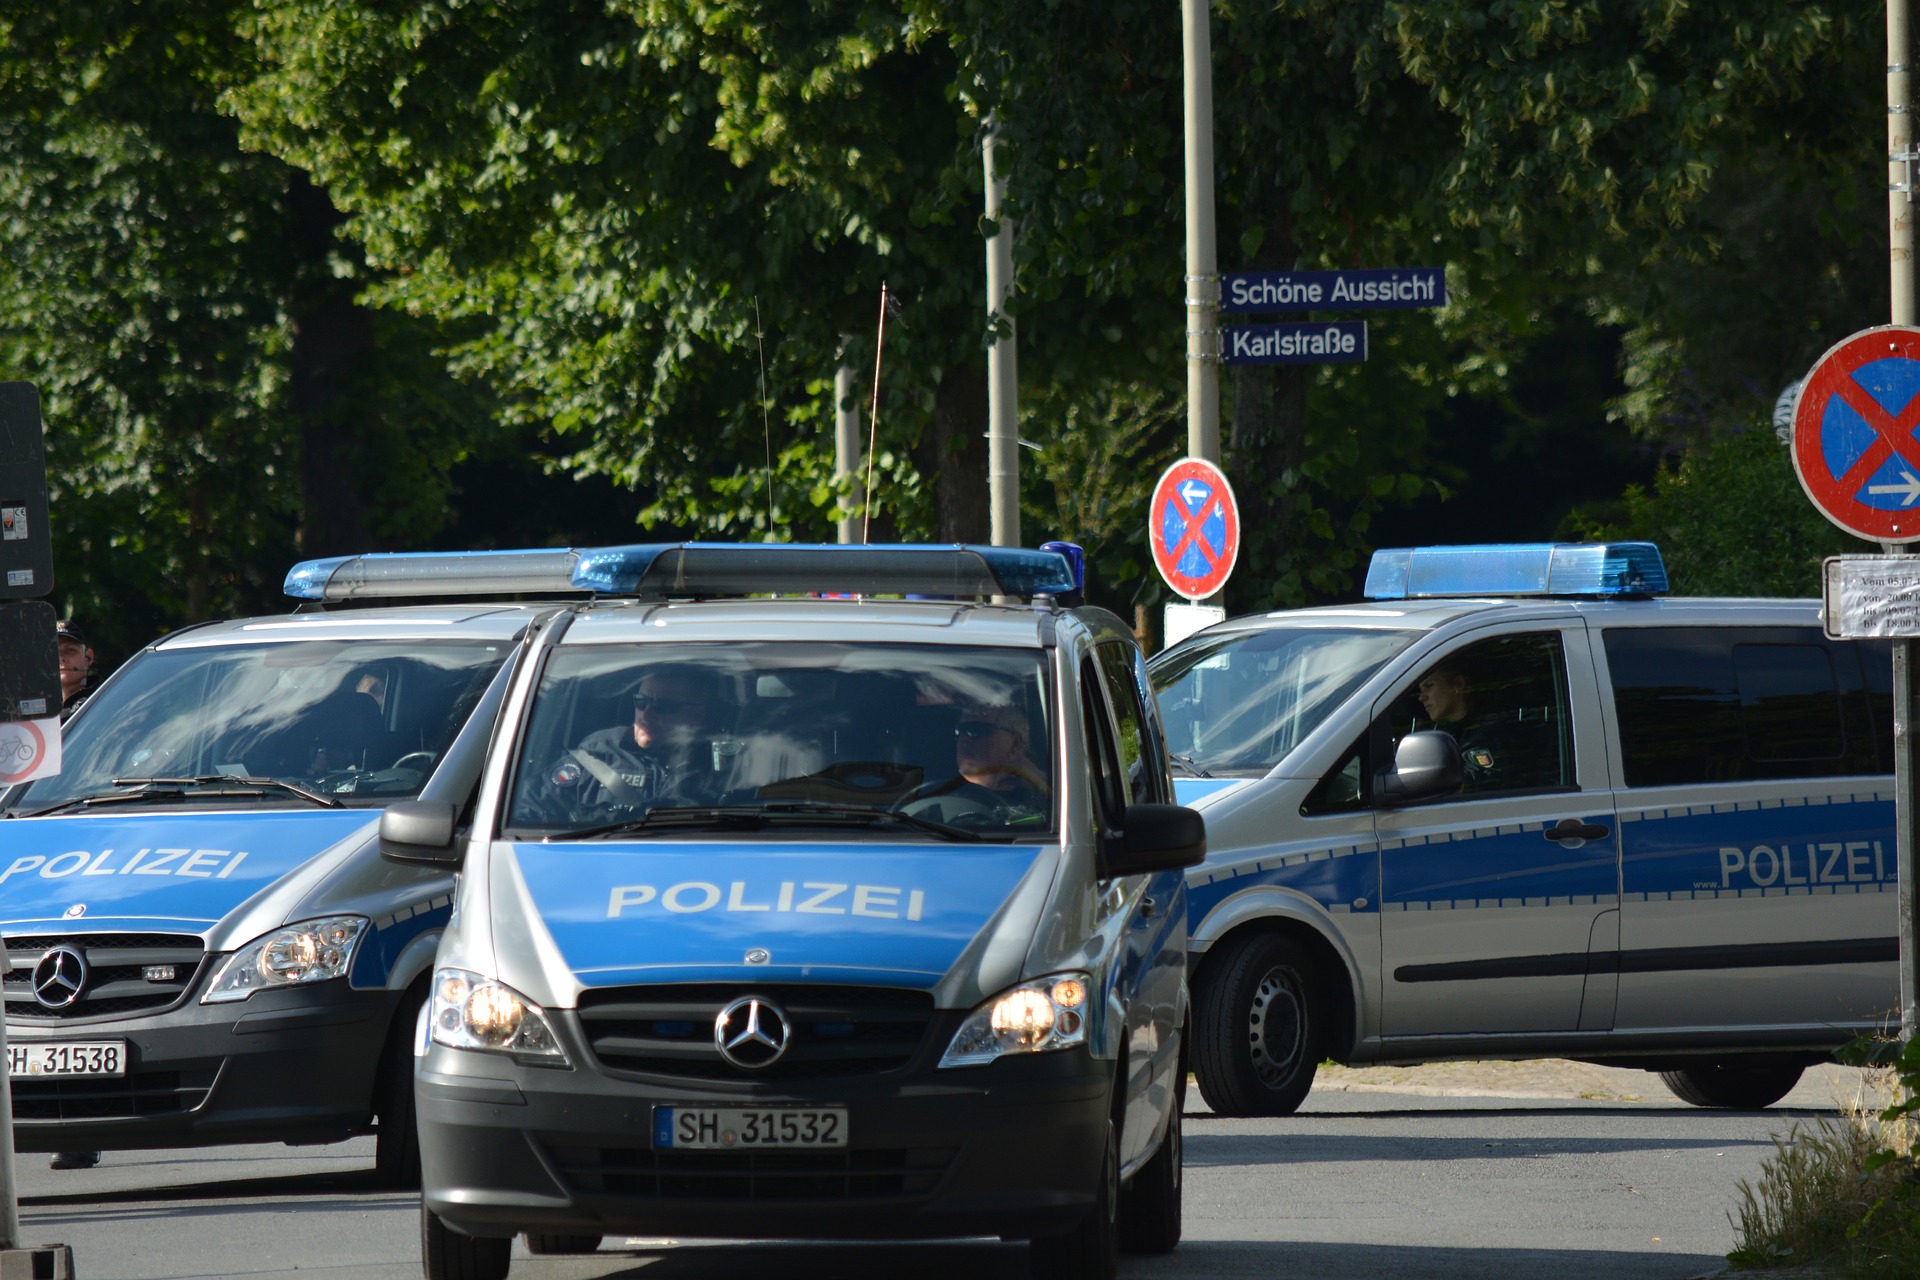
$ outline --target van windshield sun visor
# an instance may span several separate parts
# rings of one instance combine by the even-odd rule
[[[1505,544],[1387,549],[1375,552],[1369,567],[1363,595],[1375,600],[1496,596],[1643,597],[1667,592],[1668,578],[1658,547],[1648,542],[1616,542],[1612,543]]]

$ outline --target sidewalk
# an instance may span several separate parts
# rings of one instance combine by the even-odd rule
[[[1344,1067],[1323,1065],[1316,1075],[1314,1091],[1383,1092],[1433,1096],[1581,1099],[1600,1102],[1642,1102],[1666,1105],[1684,1105],[1667,1090],[1656,1073],[1555,1059],[1547,1060],[1450,1062],[1413,1066]],[[1777,1106],[1828,1110],[1847,1105],[1861,1092],[1862,1074],[1856,1069],[1827,1065],[1809,1068],[1797,1086]]]

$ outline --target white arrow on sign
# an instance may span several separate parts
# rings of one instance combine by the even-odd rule
[[[1180,493],[1190,508],[1210,493],[1210,488],[1195,481],[1190,480],[1181,486]],[[1917,484],[1916,493],[1920,493],[1920,484]]]
[[[1897,485],[1885,485],[1869,486],[1866,491],[1870,494],[1904,494],[1901,503],[1903,507],[1912,505],[1916,499],[1920,499],[1920,479],[1910,472],[1903,469],[1901,473],[1904,483]]]

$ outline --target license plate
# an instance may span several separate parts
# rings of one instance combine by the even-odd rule
[[[746,1108],[662,1106],[654,1109],[655,1147],[661,1149],[702,1150],[837,1148],[847,1146],[847,1117],[845,1108]]]
[[[97,1042],[36,1042],[8,1044],[8,1072],[15,1077],[115,1077],[125,1075],[127,1060],[125,1043],[120,1041]]]

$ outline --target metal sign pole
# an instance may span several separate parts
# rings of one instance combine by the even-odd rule
[[[1911,638],[1893,641],[1893,672],[1896,792],[1897,884],[1901,1026],[1902,1041],[1910,1041],[1920,1030],[1917,1007],[1915,911],[1916,853],[1920,848],[1915,821],[1920,817],[1920,793],[1916,792],[1912,736],[1916,722],[1914,677],[1920,644]],[[1913,146],[1907,61],[1910,39],[1907,0],[1887,0],[1887,137],[1889,205],[1890,321],[1898,326],[1915,324]],[[1905,554],[1905,545],[1882,544],[1890,554]]]

